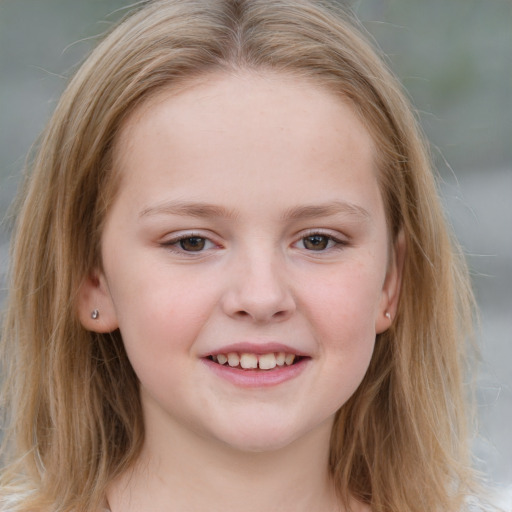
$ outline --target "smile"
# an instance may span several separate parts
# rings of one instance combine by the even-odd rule
[[[253,369],[266,370],[271,370],[277,367],[291,366],[302,358],[292,353],[278,352],[276,353],[272,352],[264,354],[230,352],[225,354],[209,355],[208,359],[220,365],[247,370]]]

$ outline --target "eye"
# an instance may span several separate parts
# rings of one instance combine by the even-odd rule
[[[319,252],[345,245],[347,244],[343,241],[338,239],[330,235],[319,233],[313,233],[303,237],[296,243],[301,248],[311,251]]]
[[[325,249],[329,246],[329,242],[331,242],[330,238],[324,235],[311,235],[302,239],[302,242],[305,248],[309,250],[320,251]]]
[[[193,237],[182,238],[177,242],[181,249],[190,252],[198,252],[203,250],[207,244],[207,239],[201,237],[197,237],[193,236]]]
[[[165,242],[162,245],[169,248],[174,251],[179,252],[194,253],[198,253],[212,248],[216,246],[212,241],[207,238],[199,236],[193,235],[185,235]]]

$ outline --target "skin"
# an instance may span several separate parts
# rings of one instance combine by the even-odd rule
[[[260,510],[340,510],[327,470],[329,440],[334,414],[357,389],[368,367],[377,334],[389,328],[395,311],[400,279],[400,247],[390,250],[384,208],[376,177],[373,141],[349,104],[316,85],[286,75],[244,73],[212,76],[178,93],[167,91],[153,98],[130,117],[117,142],[115,160],[122,177],[119,193],[108,213],[102,238],[103,271],[94,270],[81,291],[80,316],[85,327],[104,333],[119,327],[131,362],[139,378],[146,433],[144,448],[139,464],[111,485],[108,495],[112,512],[150,511]],[[205,356],[239,341],[253,344],[280,343],[306,356],[300,373],[276,385],[240,386],[226,379],[205,362]],[[94,321],[89,313],[97,307],[100,317]],[[367,510],[356,503],[353,510]]]

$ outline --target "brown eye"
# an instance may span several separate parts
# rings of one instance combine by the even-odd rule
[[[201,237],[189,237],[179,240],[179,247],[185,251],[194,252],[202,251],[205,247],[206,243],[206,239]]]
[[[330,236],[320,235],[314,235],[308,236],[303,238],[302,240],[305,248],[309,250],[318,251],[324,250],[328,247],[331,240]]]

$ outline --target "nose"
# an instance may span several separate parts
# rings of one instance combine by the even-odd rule
[[[296,309],[295,299],[286,278],[286,272],[282,264],[279,264],[277,257],[270,257],[263,254],[257,254],[234,263],[230,271],[229,284],[222,299],[222,306],[225,313],[231,317],[251,320],[256,323],[265,323],[283,321],[290,317]]]

